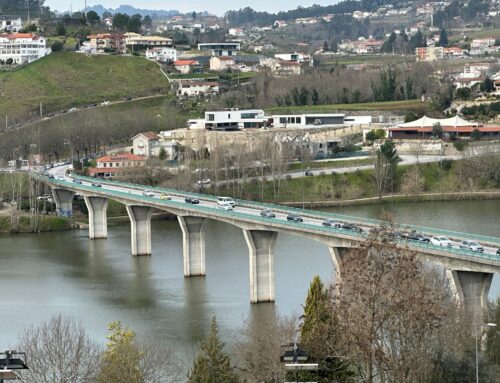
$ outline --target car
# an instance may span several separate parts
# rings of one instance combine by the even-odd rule
[[[229,207],[234,208],[236,205],[233,199],[229,197],[218,197],[217,200],[217,205],[220,207],[227,206],[231,206]]]
[[[82,182],[82,181],[78,179],[73,179],[72,182],[78,184],[80,184],[81,186]]]
[[[441,236],[435,236],[437,237],[433,237],[429,240],[432,245],[446,247],[452,247],[452,243],[447,237]]]
[[[111,103],[108,101],[104,101],[100,104],[103,106],[109,105]]]
[[[77,110],[77,108],[75,107],[73,107],[69,109],[68,112],[73,112]]]
[[[55,176],[51,174],[47,177],[50,179],[55,179]]]
[[[125,96],[124,101],[128,101],[132,100],[132,97],[126,97]]]
[[[294,213],[291,213],[287,215],[287,219],[288,221],[299,222],[303,222],[303,218],[299,215]]]
[[[233,210],[233,206],[229,205],[217,205],[218,208],[224,210],[228,211],[232,211]]]
[[[92,184],[93,187],[102,187],[102,185],[100,183],[94,182]]]
[[[304,176],[314,176],[313,172],[309,170],[306,170],[304,174],[306,175]]]
[[[185,201],[185,203],[195,204],[199,204],[201,202],[197,199],[192,197],[186,197],[184,201]]]
[[[478,252],[484,252],[484,247],[479,244],[478,242],[470,240],[462,240],[460,243],[459,247],[462,249],[465,249]]]
[[[260,216],[267,218],[274,218],[276,217],[275,213],[271,210],[269,209],[265,209],[260,212]]]
[[[364,230],[358,226],[354,224],[350,223],[343,223],[341,227],[344,230],[355,231],[360,233]]]
[[[343,224],[333,219],[329,219],[331,218],[324,220],[322,223],[323,226],[326,226],[336,228],[341,228]]]
[[[143,190],[142,193],[143,196],[152,197],[154,197],[154,193],[151,191],[147,190]]]
[[[212,181],[208,178],[204,179],[202,179],[201,182],[203,184],[210,184],[211,182]]]
[[[420,242],[429,243],[430,239],[430,238],[423,235],[415,231],[411,231],[408,235],[407,238],[410,240]]]
[[[39,196],[38,195],[37,200],[47,200],[51,199],[51,196],[48,194],[43,194]]]
[[[60,175],[58,176],[57,177],[58,180],[63,180],[64,182],[65,178],[65,177]]]
[[[496,255],[499,255],[500,257],[500,248],[499,248],[496,253]]]
[[[172,198],[172,197],[168,195],[161,193],[163,194],[160,194],[159,198],[162,200],[171,200]]]

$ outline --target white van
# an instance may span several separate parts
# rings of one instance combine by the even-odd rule
[[[217,200],[217,206],[224,209],[230,209],[234,208],[235,204],[234,200],[232,198],[228,197],[218,197]]]

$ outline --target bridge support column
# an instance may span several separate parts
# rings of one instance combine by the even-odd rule
[[[340,282],[342,266],[345,256],[346,252],[350,249],[349,248],[343,247],[333,247],[329,246],[328,248],[335,268],[335,281],[336,285],[339,281]]]
[[[144,206],[128,205],[126,207],[131,223],[131,248],[133,256],[147,255],[151,255],[151,222],[152,208]]]
[[[493,276],[493,273],[474,272],[458,270],[453,270],[447,269],[446,273],[450,283],[450,286],[458,299],[460,301],[467,313],[471,314],[474,323],[482,323],[482,315],[483,311],[486,307],[488,300],[488,295]]]
[[[108,198],[98,197],[93,196],[91,197],[84,197],[85,201],[89,214],[89,238],[94,239],[107,238],[107,215],[106,213],[108,205]]]
[[[249,251],[250,290],[250,299],[252,303],[265,302],[275,301],[274,254],[274,248],[278,233],[273,231],[251,230],[243,230],[244,235]]]
[[[184,277],[197,276],[206,276],[205,265],[205,251],[204,224],[207,220],[201,217],[185,216],[178,216],[178,220],[183,234],[183,248],[184,270]]]
[[[69,190],[53,188],[52,193],[56,206],[57,215],[63,217],[72,217],[72,206],[73,200],[75,193]]]

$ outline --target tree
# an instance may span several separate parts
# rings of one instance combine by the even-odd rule
[[[397,81],[395,72],[391,69],[380,71],[379,78],[379,85],[372,83],[372,90],[375,101],[394,101],[397,87]]]
[[[102,15],[102,17],[103,19],[112,17],[113,16],[111,12],[107,11],[104,11]]]
[[[89,25],[94,25],[98,24],[100,20],[100,16],[94,11],[89,11],[86,15],[87,21],[91,24]]]
[[[163,161],[166,160],[167,156],[167,154],[165,148],[162,147],[160,150],[158,158]]]
[[[299,100],[299,105],[307,105],[308,103],[309,95],[309,91],[304,86],[300,89]]]
[[[52,53],[53,52],[59,51],[63,50],[64,46],[64,44],[60,41],[54,41],[54,42],[51,46]]]
[[[375,153],[374,176],[375,181],[379,197],[380,200],[383,192],[389,188],[392,188],[395,174],[397,166],[400,161],[398,154],[393,141],[389,140],[386,140]]]
[[[188,383],[237,383],[238,379],[231,366],[229,356],[223,351],[224,345],[219,339],[218,330],[218,325],[214,316],[211,323],[211,331],[207,338],[202,342],[200,351],[194,361],[192,369],[189,373],[188,378]]]
[[[423,192],[425,186],[424,182],[424,178],[421,174],[419,167],[416,165],[414,165],[405,172],[402,178],[401,183],[401,192],[408,195],[411,194],[417,194]]]
[[[196,20],[197,16],[196,10],[195,12],[194,10],[191,14],[191,18],[194,20]]]
[[[9,66],[13,64],[14,60],[12,58],[8,58],[5,62],[7,66],[8,65]]]
[[[128,24],[130,20],[130,17],[126,14],[120,13],[116,13],[113,17],[113,22],[112,20],[113,28],[120,30],[124,30],[127,29]]]
[[[481,90],[485,92],[489,93],[495,90],[495,86],[493,80],[489,77],[487,76],[484,81],[481,85]]]
[[[133,32],[138,33],[141,31],[142,27],[142,16],[138,14],[134,15],[129,19],[129,20],[127,24],[127,31],[129,32]]]
[[[97,383],[120,383],[124,382],[135,383],[142,383],[144,379],[143,371],[141,371],[140,364],[144,356],[135,343],[135,333],[131,330],[127,328],[123,328],[119,321],[115,321],[110,324],[108,328],[111,334],[107,336],[109,341],[106,350],[103,354],[98,376]]]
[[[325,40],[322,46],[322,51],[327,52],[329,49],[328,42],[326,41]]]
[[[438,138],[442,138],[443,134],[443,130],[440,123],[438,122],[437,122],[433,125],[432,130],[432,136]]]
[[[56,26],[56,32],[58,36],[65,36],[66,34],[66,29],[63,23],[62,22],[58,22]]]
[[[152,20],[150,16],[148,15],[147,15],[143,18],[142,22],[143,26],[148,29],[151,29],[152,27]]]
[[[477,140],[481,139],[482,135],[482,134],[478,128],[476,128],[472,131],[471,135],[471,139],[476,140]]]
[[[448,38],[446,30],[443,27],[440,31],[439,42],[438,40],[438,45],[442,47],[446,47],[448,44]]]
[[[319,94],[316,88],[313,88],[311,96],[311,100],[313,105],[318,105],[319,103]]]
[[[98,346],[93,342],[80,324],[72,318],[66,318],[59,315],[38,326],[29,328],[23,332],[20,338],[18,349],[28,353],[29,369],[21,372],[22,381],[26,383],[91,383],[95,381],[95,373],[100,354]]]
[[[456,99],[462,100],[466,100],[470,99],[471,95],[472,92],[470,88],[466,87],[463,87],[456,90],[456,92],[455,97],[456,95]]]

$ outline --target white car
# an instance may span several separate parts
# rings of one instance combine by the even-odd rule
[[[233,209],[234,208],[230,205],[218,205],[218,208],[224,210],[228,211],[232,211]]]
[[[447,237],[441,236],[436,236],[438,237],[433,237],[429,240],[432,245],[446,247],[452,247],[452,243]]]
[[[227,207],[227,206],[231,207],[231,209],[235,207],[236,204],[235,204],[234,200],[230,197],[218,197],[217,200],[217,206],[222,208],[223,207]]]
[[[154,197],[154,193],[148,190],[144,190],[142,193],[143,196],[152,197]]]
[[[479,252],[483,252],[485,250],[484,249],[478,242],[470,240],[462,240],[460,244],[460,248]]]

